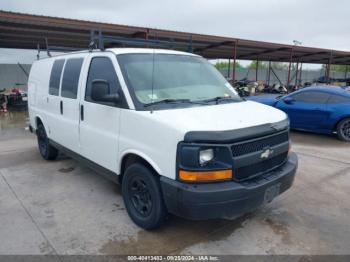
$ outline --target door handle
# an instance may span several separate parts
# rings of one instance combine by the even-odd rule
[[[82,105],[80,105],[80,115],[81,121],[84,121],[84,106]]]
[[[63,114],[63,101],[60,101],[60,113]]]

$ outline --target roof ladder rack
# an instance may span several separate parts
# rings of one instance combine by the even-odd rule
[[[100,29],[92,29],[90,32],[90,39],[89,50],[96,49],[105,50],[104,44],[104,40],[102,34],[102,30]]]

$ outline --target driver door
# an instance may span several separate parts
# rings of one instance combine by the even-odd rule
[[[280,100],[277,104],[276,107],[287,113],[290,119],[291,127],[299,129],[317,129],[322,127],[329,114],[327,110],[327,102],[330,96],[327,92],[311,91],[305,91],[301,92],[287,96],[288,99],[285,98]]]
[[[103,167],[115,172],[117,169],[118,159],[119,120],[121,112],[121,105],[116,104],[109,102],[96,102],[91,98],[92,84],[93,80],[103,80],[109,83],[110,90],[110,94],[120,94],[121,90],[117,75],[115,68],[116,58],[111,54],[104,54],[103,56],[99,55],[91,55],[89,64],[90,64],[87,74],[84,94],[81,98],[80,105],[80,135],[81,155]]]

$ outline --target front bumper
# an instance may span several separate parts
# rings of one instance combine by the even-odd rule
[[[298,164],[298,159],[296,153],[291,153],[288,158],[287,162],[282,166],[268,173],[251,180],[243,182],[230,181],[226,182],[199,184],[192,184],[184,183],[164,177],[161,178],[161,184],[164,200],[167,208],[169,212],[178,216],[194,220],[201,220],[217,218],[227,218],[237,216],[251,211],[255,209],[266,202],[266,190],[278,184],[279,194],[281,194],[292,186]]]

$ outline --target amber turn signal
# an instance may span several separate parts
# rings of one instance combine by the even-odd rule
[[[233,175],[232,170],[228,170],[210,171],[190,171],[180,170],[179,174],[179,178],[184,181],[195,182],[199,182],[216,181],[232,179]]]

